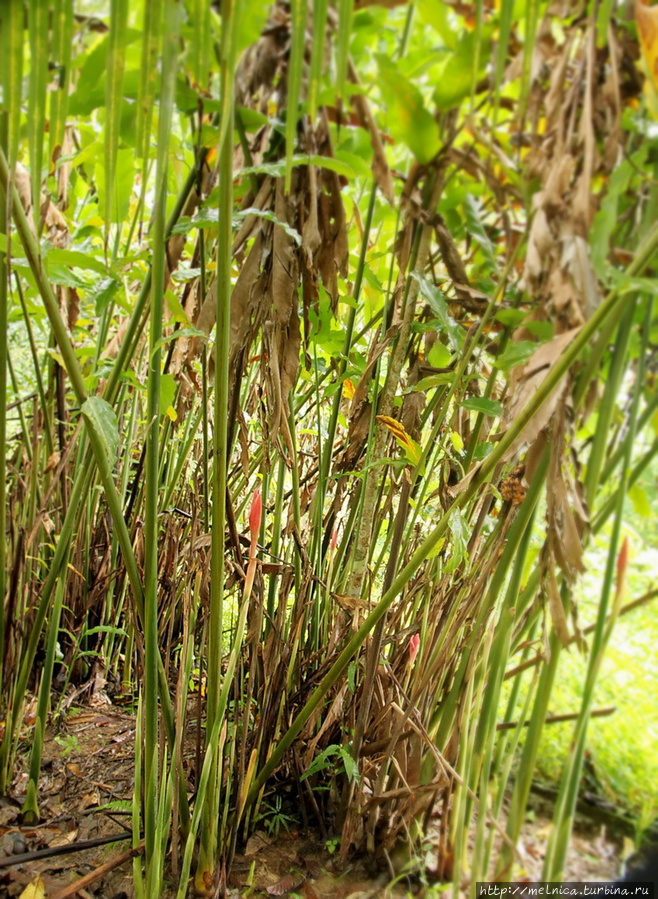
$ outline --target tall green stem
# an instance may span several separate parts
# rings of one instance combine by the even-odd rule
[[[222,38],[220,68],[222,107],[219,153],[219,199],[217,253],[215,367],[215,398],[213,430],[211,585],[208,651],[207,733],[212,733],[220,715],[224,577],[224,544],[225,540],[229,397],[228,392],[229,372],[232,228],[233,202],[233,157],[235,32],[237,11],[235,0],[223,0],[221,9],[222,21]],[[207,800],[203,808],[204,824],[197,884],[209,888],[217,857],[217,841],[220,795],[219,762],[217,758],[211,769]]]

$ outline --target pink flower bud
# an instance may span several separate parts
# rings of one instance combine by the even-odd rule
[[[418,654],[420,647],[420,634],[414,634],[410,637],[409,644],[409,661],[410,665],[413,665]]]
[[[330,551],[333,552],[336,548],[338,541],[338,530],[336,527],[333,531],[330,543]]]
[[[262,517],[262,494],[259,486],[254,494],[249,515],[249,524],[252,543],[258,539]]]
[[[629,544],[628,537],[626,536],[617,557],[617,585],[616,587],[618,595],[623,589],[629,558]]]

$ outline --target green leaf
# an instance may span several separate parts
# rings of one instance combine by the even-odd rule
[[[193,229],[216,227],[219,220],[219,210],[215,207],[207,205],[193,218],[180,220],[173,229],[173,233],[187,234]],[[251,207],[237,213],[233,219],[234,228],[239,226],[247,216],[252,215],[272,222],[282,228],[285,232],[297,245],[301,246],[301,236],[298,231],[287,223],[279,220],[273,211]]]
[[[341,747],[335,744],[331,744],[324,749],[311,763],[307,769],[303,774],[301,778],[302,781],[316,773],[323,770],[328,767],[328,761],[331,757],[335,757],[340,752]]]
[[[641,518],[647,521],[651,519],[652,515],[652,511],[646,490],[640,484],[634,484],[628,491],[629,498],[631,499],[635,513]]]
[[[480,210],[477,202],[473,196],[469,193],[466,197],[466,201],[464,206],[468,231],[473,238],[479,245],[483,252],[484,256],[492,270],[497,271],[498,267],[496,255],[492,244],[485,230],[480,214]]]
[[[618,210],[620,197],[627,193],[634,170],[634,165],[625,158],[611,173],[607,190],[601,202],[592,224],[589,237],[592,266],[599,277],[603,277],[610,248],[610,242],[613,234],[618,224]],[[640,167],[644,164],[644,158],[637,160]],[[644,144],[643,151],[648,150],[648,144]],[[647,153],[642,153],[643,158]]]
[[[422,22],[428,24],[435,29],[442,39],[446,47],[453,49],[456,45],[458,32],[454,27],[454,23],[450,21],[452,15],[452,11],[447,3],[437,3],[436,0],[416,0],[415,7]]]
[[[535,351],[539,344],[531,341],[518,341],[510,343],[502,354],[495,360],[494,365],[502,371],[507,371],[516,366],[525,363]]]
[[[414,392],[420,392],[449,384],[454,380],[454,372],[448,372],[430,376],[422,379],[413,388]]]
[[[427,357],[427,360],[429,364],[437,368],[445,368],[449,366],[453,357],[453,353],[439,341],[435,341]]]
[[[340,748],[340,753],[345,769],[346,774],[350,782],[359,782],[359,772],[358,765],[346,747],[342,746]]]
[[[391,134],[406,145],[421,164],[426,164],[437,154],[441,146],[439,136],[438,125],[429,111],[425,108],[422,96],[418,88],[405,77],[398,67],[389,57],[382,54],[376,54],[380,78],[380,85],[388,113],[387,122]]]
[[[159,410],[161,415],[167,414],[167,410],[172,407],[175,399],[177,385],[173,374],[161,374],[160,381]]]
[[[454,351],[459,351],[463,344],[463,336],[459,326],[450,314],[443,294],[420,274],[414,271],[411,276],[418,282],[422,297],[427,301],[446,335]]]
[[[80,251],[63,249],[53,247],[48,250],[46,258],[48,264],[55,263],[73,268],[78,268],[85,271],[93,271],[102,275],[106,275],[107,271],[106,267],[102,261],[86,253]]]
[[[353,695],[355,693],[356,683],[356,664],[353,660],[348,666],[347,675],[348,688]]]
[[[271,6],[270,0],[241,0],[236,6],[237,25],[236,32],[236,49],[238,54],[245,49],[258,41],[261,36],[264,27],[267,21]]]
[[[495,319],[505,326],[511,328],[516,327],[521,324],[527,315],[526,311],[520,309],[508,308],[498,310],[495,314]]]
[[[86,636],[98,633],[107,633],[127,637],[128,635],[124,628],[106,625],[102,625],[100,626],[95,626],[89,629],[85,629],[84,633]]]
[[[448,573],[454,572],[467,555],[468,529],[465,521],[459,509],[454,509],[449,516],[449,524],[451,533],[450,552],[445,564],[445,571]]]
[[[120,281],[112,277],[107,277],[98,282],[90,293],[88,297],[95,305],[96,314],[100,316],[104,312],[120,286]]]
[[[498,417],[502,414],[502,403],[483,397],[469,397],[460,404],[466,410],[484,414],[489,416]]]
[[[169,336],[158,339],[154,345],[152,352],[152,356],[159,350],[169,342],[185,337],[199,337],[206,340],[208,336],[204,331],[191,326],[190,327],[177,329]]]
[[[110,405],[100,397],[92,396],[87,399],[81,407],[81,413],[85,420],[86,425],[91,429],[100,440],[111,468],[114,464],[119,443],[119,435],[117,419],[114,411]]]
[[[354,179],[355,173],[351,166],[339,159],[315,154],[295,154],[292,158],[292,167],[303,165],[312,165],[330,170],[349,179]],[[276,177],[282,177],[285,173],[285,160],[271,162],[244,168],[241,174],[266,174]]]
[[[471,94],[474,81],[473,62],[476,52],[476,45],[478,36],[483,40],[480,48],[478,72],[474,74],[478,80],[485,73],[487,61],[490,57],[488,29],[482,29],[479,36],[473,31],[461,38],[454,51],[448,55],[433,80],[436,85],[433,94],[433,98],[439,110],[446,111],[456,107]]]
[[[44,263],[49,279],[52,283],[66,286],[78,289],[88,289],[88,282],[76,275],[68,266],[50,262],[46,256]]]

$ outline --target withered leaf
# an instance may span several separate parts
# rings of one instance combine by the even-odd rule
[[[267,888],[267,893],[274,896],[282,896],[289,892],[298,888],[304,883],[306,877],[296,874],[287,874],[276,883],[268,887]]]

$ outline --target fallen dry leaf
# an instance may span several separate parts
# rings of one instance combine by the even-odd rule
[[[289,892],[298,888],[304,882],[305,878],[297,874],[287,874],[277,882],[267,888],[267,893],[274,896],[282,896]]]
[[[45,887],[43,879],[39,876],[27,886],[20,895],[19,899],[45,899]]]

